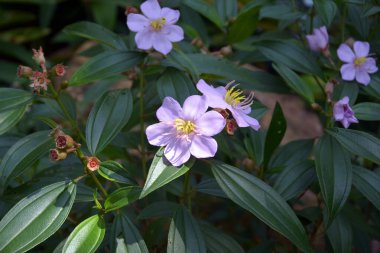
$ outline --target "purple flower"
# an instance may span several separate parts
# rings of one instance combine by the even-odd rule
[[[172,165],[179,166],[189,160],[191,154],[198,158],[204,158],[213,157],[217,150],[217,142],[211,137],[222,131],[226,122],[222,115],[215,111],[206,112],[208,107],[205,98],[202,96],[195,95],[187,98],[183,103],[183,110],[177,101],[170,97],[165,98],[162,105],[157,111],[156,115],[160,122],[156,124],[151,125],[146,129],[146,133],[149,143],[156,146],[166,146],[164,152],[165,157],[169,160]]]
[[[208,106],[213,108],[217,108],[229,110],[236,122],[239,127],[246,127],[251,126],[254,130],[258,130],[260,126],[259,122],[255,119],[247,115],[251,112],[251,106],[253,102],[253,91],[247,96],[243,95],[243,92],[235,88],[238,85],[234,85],[234,81],[230,82],[224,87],[218,87],[214,88],[213,86],[209,85],[203,80],[201,79],[197,84],[198,91],[199,89],[207,99]]]
[[[341,44],[337,51],[339,59],[347,64],[343,64],[340,70],[343,80],[351,81],[355,79],[359,83],[364,84],[365,86],[369,84],[370,80],[369,72],[371,74],[375,73],[378,69],[376,65],[375,59],[371,57],[367,57],[369,54],[370,46],[368,42],[356,41],[353,46],[353,51],[349,46],[345,44]]]
[[[358,123],[357,119],[354,115],[354,113],[349,105],[349,97],[346,96],[337,102],[336,102],[333,108],[333,114],[335,121],[340,121],[345,128],[348,128],[351,123]]]
[[[180,15],[180,11],[167,8],[161,8],[157,0],[146,0],[140,7],[144,15],[131,13],[127,17],[127,24],[129,29],[134,32],[137,32],[135,39],[136,44],[139,49],[147,50],[153,48],[165,55],[169,53],[172,49],[172,42],[178,42],[184,39],[184,33],[182,28],[174,24],[178,21]]]
[[[319,52],[324,51],[328,49],[329,38],[326,27],[324,26],[319,28],[314,28],[313,32],[314,33],[310,35],[306,35],[306,38],[308,42],[310,49],[313,51]]]

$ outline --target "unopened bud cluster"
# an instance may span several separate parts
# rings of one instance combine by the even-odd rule
[[[33,88],[33,92],[41,93],[41,90],[47,91],[48,86],[51,82],[50,77],[64,76],[66,72],[64,65],[58,64],[54,66],[48,70],[46,66],[46,61],[42,47],[37,50],[33,48],[33,59],[41,68],[37,70],[33,70],[31,67],[19,65],[17,72],[17,76],[20,78],[26,78],[33,82],[29,86]]]
[[[234,135],[235,131],[237,130],[238,126],[235,119],[232,116],[228,109],[216,109],[214,110],[218,112],[226,119],[226,123],[225,130],[228,135]]]
[[[61,129],[57,128],[56,128],[51,132],[50,136],[54,137],[55,143],[55,148],[50,150],[50,156],[51,160],[56,161],[62,160],[66,159],[67,155],[76,151],[80,146],[80,144],[76,143],[71,136],[68,135],[64,133]]]

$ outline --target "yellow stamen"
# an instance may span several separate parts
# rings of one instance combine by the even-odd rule
[[[230,89],[228,89],[226,94],[225,95],[225,101],[229,104],[233,106],[236,106],[246,99],[247,98],[243,95],[242,94],[243,92],[237,89],[235,89],[235,86]]]
[[[354,64],[356,65],[360,65],[366,62],[366,57],[358,57],[354,60]]]
[[[177,132],[179,132],[183,134],[189,134],[191,133],[195,130],[195,126],[196,127],[194,123],[190,121],[186,121],[180,118],[176,118],[174,121],[174,122]]]
[[[154,20],[150,22],[150,24],[152,28],[154,31],[158,31],[167,23],[166,18],[160,18],[155,20]]]

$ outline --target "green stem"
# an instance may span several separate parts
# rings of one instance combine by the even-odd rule
[[[140,104],[139,102],[140,110],[140,137],[141,153],[141,157],[142,167],[144,178],[148,177],[147,176],[146,161],[145,142],[145,138],[144,113],[144,94],[145,84],[145,80],[143,76],[143,73],[140,68],[139,75],[139,84],[140,92],[139,90],[140,96]]]
[[[106,190],[99,181],[94,173],[86,168],[87,172],[87,174],[89,174],[93,180],[94,182],[100,190],[104,196],[105,198],[109,195],[108,194]]]
[[[191,195],[190,176],[190,171],[189,171],[187,172],[186,172],[183,186],[182,199],[182,203],[186,203],[189,210],[191,213]]]
[[[318,78],[314,75],[313,76],[314,80],[316,81],[318,85],[322,92],[325,96],[326,98],[326,93],[324,88],[322,84]]]

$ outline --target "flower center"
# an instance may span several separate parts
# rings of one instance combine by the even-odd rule
[[[150,22],[150,24],[152,28],[154,31],[158,31],[167,23],[166,18],[162,17],[162,18],[157,19]]]
[[[253,92],[250,93],[248,97],[245,96],[241,90],[237,89],[236,88],[237,85],[233,86],[231,85],[235,82],[233,81],[229,83],[225,87],[227,91],[225,95],[225,101],[230,105],[234,107],[239,107],[239,109],[245,109],[251,106],[253,102]]]
[[[366,62],[366,57],[358,57],[354,60],[354,64],[357,66],[362,64]]]
[[[176,118],[174,121],[175,126],[178,133],[179,132],[185,134],[189,134],[193,132],[194,131],[196,126],[195,125],[194,123],[190,121],[186,121],[180,118]]]

